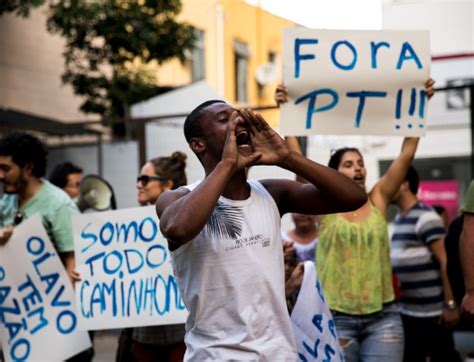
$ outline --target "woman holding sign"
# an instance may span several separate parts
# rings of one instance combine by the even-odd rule
[[[384,176],[379,180],[368,194],[368,202],[359,209],[353,212],[328,215],[321,219],[317,258],[318,274],[321,280],[328,303],[332,311],[338,334],[340,343],[343,348],[346,361],[403,361],[404,340],[402,323],[395,300],[393,289],[390,259],[390,247],[386,219],[388,206],[397,192],[414,157],[419,138],[405,138],[400,155],[394,160]],[[343,148],[333,152],[328,165],[355,181],[361,188],[365,189],[366,171],[362,155],[357,148]],[[287,89],[283,84],[276,89],[275,99],[278,104],[287,101]],[[430,78],[425,84],[427,98],[434,94],[434,81]]]
[[[183,324],[174,325],[143,327],[133,328],[132,337],[132,350],[133,358],[137,361],[143,362],[150,361],[182,361],[185,353],[185,346],[184,342],[185,328]],[[178,151],[167,157],[160,157],[152,159],[143,166],[137,179],[138,201],[141,205],[154,205],[156,201],[162,192],[180,187],[187,184],[187,180],[185,172],[187,154]]]

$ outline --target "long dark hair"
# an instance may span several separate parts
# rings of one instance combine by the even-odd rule
[[[359,154],[362,159],[363,157],[361,153],[357,148],[351,147],[344,147],[334,151],[331,155],[328,165],[328,167],[338,170],[341,161],[343,156],[346,152],[355,152]]]

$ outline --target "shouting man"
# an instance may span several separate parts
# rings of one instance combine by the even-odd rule
[[[185,120],[184,133],[190,147],[203,165],[206,176],[204,180],[163,194],[157,199],[156,207],[161,229],[167,239],[172,253],[174,270],[184,302],[190,312],[186,326],[186,360],[295,360],[297,356],[293,333],[285,302],[283,250],[280,232],[280,218],[284,213],[323,214],[353,210],[362,206],[368,200],[363,190],[347,177],[288,149],[284,141],[266,122],[261,116],[248,109],[238,111],[224,101],[207,101],[192,111]],[[254,165],[275,165],[291,171],[310,182],[306,184],[284,179],[247,180],[247,170]]]

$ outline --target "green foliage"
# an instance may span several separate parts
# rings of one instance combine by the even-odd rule
[[[18,15],[24,17],[29,16],[30,9],[41,5],[45,3],[45,0],[0,0],[0,16],[6,13],[14,12]]]
[[[105,118],[122,118],[127,116],[127,109],[132,104],[157,94],[159,90],[157,86],[155,77],[149,66],[154,61],[159,64],[176,57],[183,61],[187,50],[192,49],[194,40],[193,29],[190,25],[174,20],[181,8],[180,0],[60,0],[50,4],[50,16],[48,20],[48,29],[63,36],[66,41],[65,61],[66,70],[63,76],[63,81],[72,85],[76,94],[83,96],[85,100],[80,108],[83,112],[100,114]]]

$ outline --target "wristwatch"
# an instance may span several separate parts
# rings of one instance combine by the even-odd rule
[[[451,299],[449,300],[444,302],[444,307],[445,307],[449,310],[453,310],[457,309],[458,306],[455,300]]]

